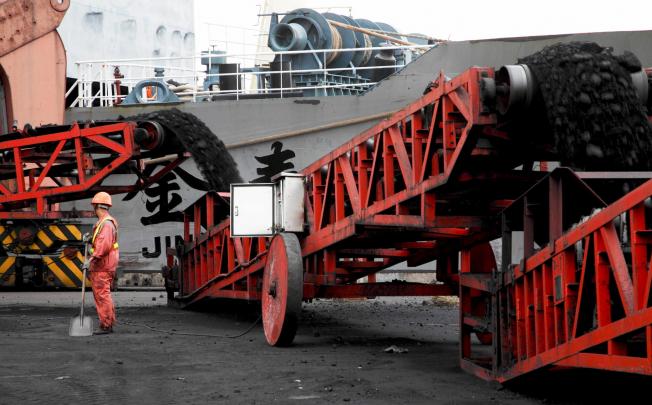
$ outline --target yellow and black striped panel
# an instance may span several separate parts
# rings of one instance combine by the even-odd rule
[[[82,238],[82,233],[80,229],[77,225],[69,224],[53,224],[41,228],[37,233],[33,244],[29,246],[29,249],[33,251],[47,251],[52,247],[55,242],[81,242]]]
[[[5,287],[15,287],[15,267],[16,257],[4,256],[0,258],[0,286]]]
[[[0,244],[1,244],[6,247],[7,246],[11,245],[14,241],[16,234],[14,230],[10,227],[8,227],[4,225],[0,225]]]
[[[46,254],[57,249],[62,245],[72,242],[82,242],[82,227],[91,227],[82,225],[60,223],[58,224],[44,224],[37,232],[33,242],[28,246],[22,245],[16,240],[17,236],[17,229],[21,227],[17,226],[0,225],[0,244],[2,244],[5,250],[15,253],[27,253]]]
[[[68,258],[62,255],[58,257],[43,256],[43,262],[47,270],[46,279],[47,286],[67,288],[80,288],[82,284],[82,275],[83,255],[78,251],[75,256],[71,258]],[[90,281],[87,277],[86,284],[90,286]]]

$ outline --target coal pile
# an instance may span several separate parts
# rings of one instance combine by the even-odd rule
[[[228,191],[230,183],[241,183],[242,179],[237,168],[237,165],[223,143],[202,121],[192,114],[181,111],[175,108],[146,113],[128,117],[122,119],[129,121],[155,121],[162,125],[168,130],[173,132],[181,142],[184,147],[192,156],[200,171],[213,191]]]
[[[519,60],[519,63],[529,65],[538,84],[546,115],[547,129],[537,128],[535,132],[545,131],[552,135],[551,142],[563,165],[586,170],[650,170],[650,155],[652,148],[652,130],[648,121],[645,107],[639,102],[630,74],[641,70],[640,61],[630,51],[616,57],[611,50],[590,42],[573,42],[552,45],[539,52]]]

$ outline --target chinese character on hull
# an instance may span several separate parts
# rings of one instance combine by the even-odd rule
[[[287,161],[295,157],[295,152],[289,149],[283,151],[283,143],[276,141],[271,146],[272,153],[264,156],[253,156],[260,163],[267,166],[257,169],[257,174],[261,176],[253,180],[254,183],[267,183],[271,182],[272,177],[280,173],[294,168],[294,164]]]

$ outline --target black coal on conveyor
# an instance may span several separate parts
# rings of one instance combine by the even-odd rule
[[[539,52],[518,61],[530,67],[539,87],[553,144],[563,164],[573,167],[588,170],[649,170],[652,147],[652,133],[645,108],[639,100],[630,75],[641,70],[641,63],[630,51],[616,57],[610,48],[604,48],[594,43],[573,42],[549,46]]]

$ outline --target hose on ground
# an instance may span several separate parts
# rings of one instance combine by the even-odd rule
[[[188,336],[203,337],[220,338],[225,339],[232,339],[239,338],[247,334],[259,323],[262,318],[261,314],[251,325],[242,332],[236,335],[223,335],[207,334],[188,332],[182,332],[174,330],[156,328],[144,323],[140,323],[122,320],[119,324],[137,327],[143,327],[158,333],[164,333],[174,335]]]

